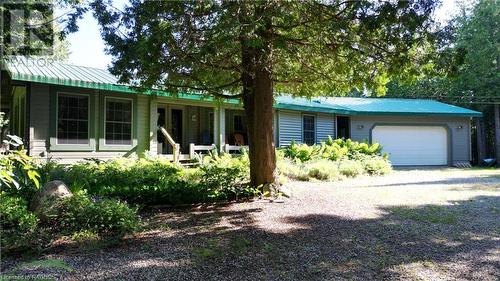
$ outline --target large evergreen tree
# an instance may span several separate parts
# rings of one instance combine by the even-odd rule
[[[273,105],[275,92],[309,97],[314,96],[343,95],[354,87],[372,89],[379,93],[385,93],[385,86],[391,76],[411,75],[418,64],[419,54],[430,40],[431,15],[436,5],[435,0],[383,1],[356,0],[352,1],[333,0],[319,1],[308,0],[300,1],[156,1],[130,0],[130,4],[123,10],[112,7],[112,1],[94,0],[86,7],[81,7],[68,21],[70,29],[75,29],[75,19],[87,10],[92,10],[101,25],[102,35],[108,46],[108,51],[114,58],[111,72],[119,76],[122,82],[135,82],[143,88],[155,87],[174,92],[181,91],[193,91],[222,98],[241,98],[247,116],[251,167],[251,182],[255,185],[275,183],[275,151],[273,135]]]

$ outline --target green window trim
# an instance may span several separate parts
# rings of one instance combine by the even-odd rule
[[[50,95],[50,112],[51,112],[49,128],[50,128],[50,146],[49,151],[94,151],[96,147],[94,123],[95,123],[91,116],[94,116],[95,108],[95,102],[91,95],[87,93],[79,93],[63,91],[57,91],[56,93]],[[62,144],[58,143],[57,133],[58,121],[58,101],[60,94],[68,96],[87,96],[89,105],[88,132],[88,144]]]
[[[133,149],[138,146],[137,133],[137,100],[136,96],[128,97],[123,97],[123,95],[107,93],[101,95],[100,101],[99,110],[101,118],[98,122],[99,122],[99,138],[98,142],[99,146],[99,151],[129,151]],[[132,128],[131,137],[132,139],[131,144],[127,144],[123,145],[119,144],[106,144],[106,130],[105,126],[106,122],[106,103],[107,99],[124,100],[128,100],[132,102]]]

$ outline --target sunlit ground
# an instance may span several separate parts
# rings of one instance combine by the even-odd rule
[[[57,247],[37,260],[49,259],[47,267],[28,260],[3,260],[3,267],[9,274],[24,275],[46,274],[67,279],[101,280],[106,279],[163,280],[325,280],[340,279],[445,280],[454,279],[499,280],[500,273],[500,169],[478,169],[464,170],[447,168],[422,170],[406,169],[397,171],[385,177],[365,177],[333,183],[291,182],[287,184],[293,196],[282,203],[271,203],[263,201],[173,210],[156,210],[145,215],[145,230],[119,244],[65,245]],[[50,259],[61,260],[69,269]]]

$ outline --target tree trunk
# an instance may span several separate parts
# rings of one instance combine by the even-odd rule
[[[247,127],[249,139],[250,152],[249,150],[251,184],[254,186],[269,186],[275,183],[276,173],[276,163],[273,124],[274,126],[273,97],[273,89],[271,75],[267,70],[257,70],[252,80],[251,88],[246,90],[249,94],[245,95],[243,99],[248,123]]]
[[[259,47],[252,43],[253,31],[247,34],[243,28],[240,36],[240,40],[242,48],[242,64],[243,69],[241,77],[243,86],[243,97],[242,97],[247,119],[247,130],[249,142],[250,176],[252,186],[261,186],[264,191],[268,190],[273,192],[276,181],[276,160],[273,129],[274,121],[273,102],[274,104],[273,91],[272,66],[273,66],[272,56],[271,29],[272,28],[271,19],[265,12],[266,7],[268,7],[268,3],[260,3],[263,5],[254,5],[253,2],[243,2],[239,8],[248,12],[240,13],[242,23],[252,22],[253,18],[246,18],[246,15],[252,15],[249,17],[258,18],[265,23],[256,33],[258,34],[263,43]],[[252,3],[249,7],[243,3]]]
[[[495,117],[495,153],[497,161],[497,166],[500,166],[500,107],[499,103],[494,105]]]
[[[478,164],[481,165],[483,160],[486,158],[486,137],[484,125],[484,121],[480,118],[475,118],[476,124],[476,128],[477,148]]]

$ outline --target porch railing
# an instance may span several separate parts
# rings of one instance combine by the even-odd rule
[[[172,146],[173,150],[173,161],[174,163],[178,163],[179,162],[180,150],[180,144],[176,143],[164,127],[160,126],[159,125],[159,130],[165,138],[170,145]]]
[[[249,150],[249,146],[247,145],[239,146],[241,145],[233,145],[225,144],[224,147],[224,152],[229,153],[232,151],[241,151],[242,149]]]
[[[190,144],[190,149],[189,153],[190,159],[194,159],[197,151],[210,151],[218,149],[216,148],[218,147],[214,144],[210,145],[196,145],[193,143]]]

